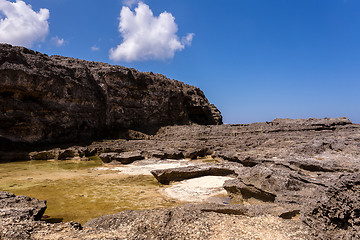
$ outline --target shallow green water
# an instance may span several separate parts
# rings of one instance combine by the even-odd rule
[[[128,210],[132,209],[137,210],[153,208],[171,207],[178,204],[165,198],[159,192],[162,186],[158,184],[154,177],[142,175],[138,176],[120,175],[116,172],[112,171],[95,171],[91,169],[97,166],[101,166],[102,162],[97,159],[89,161],[31,161],[7,163],[0,163],[0,190],[11,192],[17,195],[25,195],[47,201],[48,208],[44,214],[49,216],[49,221],[76,221],[82,224],[91,219],[106,214],[111,214],[124,210]]]

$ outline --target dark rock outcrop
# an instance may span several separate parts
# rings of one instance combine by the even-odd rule
[[[23,220],[40,220],[46,209],[46,201],[41,201],[37,199],[24,196],[15,196],[14,194],[6,192],[0,192],[0,218],[5,218]]]
[[[68,233],[70,229],[75,231],[81,229],[81,225],[74,222],[62,223],[55,225],[50,224],[40,221],[47,207],[46,205],[46,201],[43,201],[25,196],[15,196],[14,194],[0,191],[0,239],[5,240],[11,240],[18,239],[16,240],[39,239],[57,239],[62,238],[59,236],[54,238],[40,237],[38,238],[33,236],[38,232],[41,234],[46,234],[50,232],[58,232],[65,228]]]
[[[123,137],[128,135],[128,129],[154,134],[161,126],[181,124],[222,124],[221,114],[214,105],[210,105],[204,94],[200,89],[175,80],[171,80],[160,74],[138,72],[134,69],[102,63],[91,62],[58,56],[50,56],[21,47],[14,47],[10,45],[0,44],[0,142],[2,150],[13,147],[18,149],[20,144],[40,145],[70,142],[89,141],[98,137]]]

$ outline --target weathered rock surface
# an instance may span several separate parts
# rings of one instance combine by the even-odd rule
[[[221,164],[217,165],[209,164],[203,164],[201,165],[193,166],[177,168],[155,170],[151,171],[152,175],[162,184],[168,184],[172,181],[179,181],[187,179],[200,177],[205,176],[221,176],[236,175],[235,167],[228,165]]]
[[[31,237],[38,239],[54,236],[75,236],[79,239],[111,239],[122,238],[137,239],[142,238],[206,239],[353,239],[359,238],[359,207],[360,125],[351,123],[346,117],[338,119],[309,119],[301,120],[277,119],[271,122],[240,125],[202,126],[198,125],[186,126],[170,126],[161,128],[156,135],[134,135],[136,140],[128,139],[106,140],[85,146],[62,149],[47,149],[48,154],[55,151],[59,153],[69,149],[76,151],[78,156],[89,156],[94,153],[103,156],[114,156],[135,153],[144,158],[151,158],[151,162],[166,157],[181,158],[187,156],[193,159],[211,155],[213,159],[207,157],[212,163],[197,167],[167,169],[155,172],[160,182],[165,183],[206,175],[217,175],[220,168],[221,175],[231,173],[236,179],[225,182],[224,186],[231,198],[230,204],[201,204],[172,209],[138,211],[128,211],[95,219],[89,222],[84,230],[75,230],[68,225],[41,225],[37,222],[32,224],[39,230],[33,230]],[[56,232],[55,228],[63,229]]]
[[[37,199],[24,196],[16,196],[13,194],[5,192],[0,192],[0,218],[12,218],[22,220],[40,220],[46,209],[46,201],[41,201]]]
[[[117,137],[135,134],[128,129],[151,133],[156,132],[159,127],[168,125],[197,123],[198,124],[222,124],[221,114],[214,105],[210,105],[203,93],[200,89],[175,80],[171,80],[160,74],[138,72],[134,69],[102,63],[91,62],[58,56],[50,56],[21,47],[15,47],[0,43],[0,150],[18,149],[20,143],[38,145],[87,141],[99,137]]]
[[[244,215],[258,216],[264,213],[286,219],[300,218],[311,227],[313,232],[319,232],[311,237],[321,239],[327,238],[332,239],[342,238],[351,239],[357,228],[357,200],[348,195],[357,195],[356,188],[347,193],[349,186],[345,188],[335,182],[343,182],[342,174],[356,179],[360,164],[360,125],[352,124],[346,117],[338,119],[277,119],[271,122],[244,125],[200,126],[174,126],[161,128],[156,135],[152,136],[146,141],[138,141],[114,142],[106,145],[108,152],[112,144],[122,147],[123,151],[133,151],[141,148],[144,152],[161,151],[168,149],[176,149],[186,156],[186,152],[195,152],[204,149],[217,161],[223,160],[230,166],[237,164],[241,166],[236,168],[236,179],[227,181],[224,186],[230,195],[233,202],[240,202],[252,207],[240,208],[233,205],[218,207],[207,207],[205,211],[231,214],[239,214],[245,211]],[[189,167],[154,171],[156,177],[162,183],[195,177],[199,174],[208,174],[195,167]],[[327,205],[331,191],[341,199]],[[91,145],[101,151],[102,142]],[[320,228],[339,233],[332,235],[327,233]],[[350,181],[350,186],[356,186],[355,181]],[[346,207],[342,210],[342,205],[352,207]],[[150,157],[157,157],[153,153]],[[230,171],[231,167],[226,167]]]
[[[252,185],[248,185],[244,184],[241,180],[237,179],[234,180],[229,180],[224,184],[224,188],[230,193],[233,198],[236,198],[238,195],[240,198],[240,200],[246,200],[250,198],[258,199],[265,202],[274,202],[277,194],[269,192],[260,188],[258,188]]]
[[[304,211],[303,218],[304,222],[311,227],[314,237],[321,239],[360,239],[360,203],[359,199],[360,193],[360,174],[347,174],[341,176],[335,184],[329,188],[318,198],[309,205],[307,209],[309,211]]]
[[[184,157],[184,155],[182,151],[177,149],[167,147],[165,148],[164,148],[153,150],[146,151],[148,155],[156,158],[165,159],[183,159]]]
[[[36,226],[38,221],[35,220],[40,220],[46,209],[46,201],[41,201],[37,199],[24,196],[16,196],[10,193],[0,191],[0,239],[29,239],[31,236],[31,232]]]
[[[158,210],[132,211],[127,211],[112,215],[103,216],[99,218],[92,220],[85,224],[85,228],[97,231],[107,231],[111,230],[117,232],[119,238],[125,237],[129,239],[228,239],[307,239],[308,235],[308,229],[299,223],[286,221],[282,219],[269,216],[249,218],[240,214],[230,214],[213,211],[208,211],[203,207],[184,207],[182,208],[177,208]],[[240,213],[239,209],[236,213]]]
[[[182,207],[167,209],[159,209],[139,211],[126,211],[111,215],[103,216],[92,220],[86,223],[83,228],[80,224],[74,222],[50,224],[42,221],[36,221],[32,218],[26,219],[11,217],[1,214],[0,217],[0,238],[5,240],[20,239],[180,239],[254,239],[258,238],[265,239],[307,239],[309,235],[309,229],[304,225],[298,222],[292,221],[287,221],[277,217],[272,216],[263,211],[260,217],[244,206],[239,205],[230,207],[226,207],[214,204],[206,204],[204,205],[191,205]],[[20,202],[16,202],[11,205],[22,212],[28,208]],[[17,198],[12,194],[1,192],[1,198]]]
[[[212,212],[225,214],[232,215],[239,215],[251,217],[255,217],[264,216],[268,215],[277,216],[283,219],[291,219],[299,214],[298,210],[289,206],[281,206],[274,204],[253,205],[235,204],[223,204],[205,203],[203,204],[189,204],[185,205],[186,208],[199,210],[203,212]]]

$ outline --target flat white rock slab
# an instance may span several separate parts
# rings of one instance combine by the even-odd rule
[[[169,186],[163,189],[162,192],[167,196],[171,198],[179,201],[188,202],[202,202],[210,197],[218,195],[227,195],[226,191],[223,187],[224,182],[227,180],[233,179],[232,177],[218,176],[205,176],[203,177],[194,178],[173,183]],[[118,171],[118,174],[131,175],[152,175],[151,170],[166,169],[184,167],[199,165],[199,162],[192,162],[188,160],[173,160],[149,161],[145,160],[143,161],[138,161],[128,165],[103,167],[94,168],[94,170],[106,170]]]
[[[216,176],[205,176],[203,177],[195,178],[187,180],[172,184],[172,186],[165,189],[164,188],[164,192],[170,197],[181,201],[190,202],[201,202],[212,196],[222,194],[226,195],[227,193],[223,186],[224,182],[227,180],[233,179],[232,177]]]

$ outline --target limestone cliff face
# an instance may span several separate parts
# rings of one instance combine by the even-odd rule
[[[156,131],[160,126],[189,124],[193,123],[209,125],[222,124],[221,114],[214,105],[210,105],[204,94],[200,89],[175,80],[171,80],[160,74],[144,73],[125,67],[58,56],[50,56],[21,47],[14,47],[10,45],[0,44],[0,142],[2,147],[7,143],[25,143],[33,144],[56,143],[71,141],[87,140],[99,137],[116,137],[126,130],[131,129],[151,133]]]

